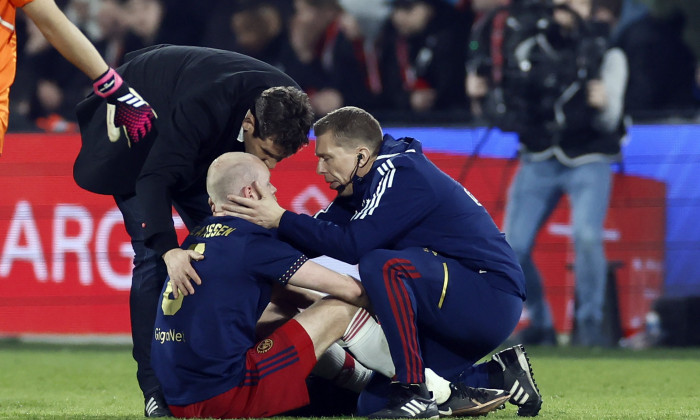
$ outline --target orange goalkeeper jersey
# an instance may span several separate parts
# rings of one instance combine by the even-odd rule
[[[16,41],[15,26],[16,8],[22,7],[33,0],[0,0],[0,91],[7,89],[14,82],[16,63]]]
[[[0,156],[2,151],[5,133],[7,129],[9,118],[9,88],[14,81],[16,70],[16,36],[15,25],[16,9],[29,3],[33,0],[0,0]]]

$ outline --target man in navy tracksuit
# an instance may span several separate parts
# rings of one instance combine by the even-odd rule
[[[452,397],[431,399],[426,387],[425,367],[452,381],[450,388],[453,396],[468,389],[464,385],[504,389],[511,392],[511,402],[518,404],[520,415],[536,415],[541,405],[541,398],[533,381],[526,356],[520,345],[494,355],[492,361],[474,366],[476,362],[501,344],[513,331],[521,314],[525,291],[523,273],[512,250],[485,209],[472,194],[429,161],[422,152],[420,141],[408,138],[396,140],[382,134],[380,125],[372,116],[359,108],[345,107],[330,113],[315,124],[317,171],[340,194],[329,207],[315,218],[286,211],[266,196],[260,201],[233,199],[232,209],[243,217],[267,227],[277,227],[280,236],[306,252],[322,254],[353,264],[358,263],[361,279],[387,338],[396,370],[390,403],[369,416],[379,418],[426,417],[456,413],[451,405]],[[479,394],[471,398],[479,402]]]

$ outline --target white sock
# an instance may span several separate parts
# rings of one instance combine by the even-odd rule
[[[312,373],[322,378],[330,380],[335,384],[343,388],[349,389],[358,393],[362,391],[371,378],[372,371],[358,362],[339,345],[336,342],[329,347],[319,359],[317,363],[313,368]]]
[[[449,386],[451,383],[435,373],[432,369],[426,368],[425,373],[426,385],[429,391],[433,392],[433,398],[436,400],[437,404],[441,404],[448,400],[451,394],[451,390]]]
[[[386,338],[380,326],[365,309],[360,308],[353,317],[339,344],[349,350],[357,360],[367,367],[391,379],[395,374],[395,370]]]

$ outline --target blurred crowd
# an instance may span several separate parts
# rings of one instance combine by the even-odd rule
[[[120,66],[127,52],[160,43],[206,46],[241,52],[274,65],[293,77],[309,95],[318,117],[345,104],[364,107],[385,121],[404,123],[470,123],[475,117],[466,91],[470,33],[481,18],[495,8],[524,0],[200,0],[196,3],[174,0],[56,0],[66,14],[94,43],[110,66]],[[638,119],[694,115],[700,101],[698,62],[700,58],[700,0],[618,0],[619,14],[605,20],[610,26],[610,42],[622,48],[628,57],[630,74],[626,100],[627,112]],[[74,105],[92,91],[91,83],[52,48],[33,24],[20,13],[18,17],[18,69],[16,81],[11,90],[10,131],[42,130],[55,132],[76,131]]]

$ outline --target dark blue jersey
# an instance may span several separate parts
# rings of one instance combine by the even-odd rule
[[[283,237],[312,251],[354,264],[367,252],[376,249],[400,250],[412,247],[424,247],[456,260],[471,270],[499,273],[494,287],[525,298],[524,277],[516,256],[489,214],[469,191],[438,168],[423,154],[420,142],[411,138],[395,139],[385,136],[379,155],[369,173],[363,177],[353,177],[353,197],[337,199],[316,219],[286,211],[280,220],[279,232]]]
[[[204,254],[204,260],[192,262],[203,283],[195,287],[195,294],[174,299],[168,281],[163,290],[159,303],[152,346],[152,365],[162,386],[167,402],[174,405],[184,405],[205,400],[239,385],[245,374],[245,352],[255,344],[255,324],[270,300],[272,283],[286,284],[289,279],[307,259],[305,255],[276,238],[276,233],[234,217],[210,217],[204,226],[193,230],[184,242],[181,248],[196,250]]]

